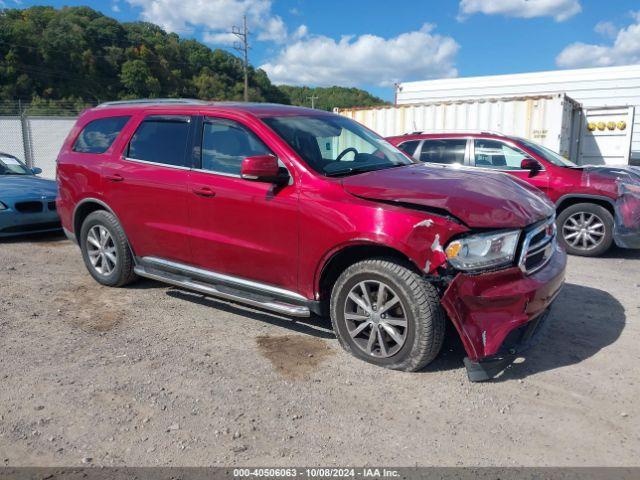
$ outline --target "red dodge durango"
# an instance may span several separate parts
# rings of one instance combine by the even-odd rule
[[[66,140],[58,157],[58,209],[66,234],[79,245],[88,272],[102,285],[121,287],[141,276],[253,307],[291,316],[330,315],[339,344],[358,358],[388,368],[410,371],[420,370],[437,356],[442,344],[448,317],[465,345],[468,376],[473,381],[490,379],[531,342],[564,282],[566,255],[556,241],[554,205],[529,184],[504,174],[464,171],[426,165],[409,158],[382,138],[352,120],[325,112],[288,106],[244,103],[213,103],[179,99],[111,102],[84,112]]]

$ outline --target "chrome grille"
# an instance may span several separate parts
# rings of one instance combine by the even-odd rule
[[[542,223],[534,226],[529,230],[525,232],[525,236],[523,241],[519,263],[520,268],[527,274],[532,274],[544,267],[552,256],[556,245],[556,232],[555,215]]]

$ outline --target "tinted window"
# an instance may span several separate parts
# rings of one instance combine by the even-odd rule
[[[426,140],[423,144],[420,156],[420,161],[443,164],[464,164],[464,160],[467,141],[466,139],[443,139],[439,140]]]
[[[419,145],[420,141],[416,140],[417,141],[411,141],[405,142],[399,145],[398,148],[406,153],[410,156],[413,156],[418,145]]]
[[[224,119],[207,119],[204,125],[202,143],[202,169],[214,172],[240,175],[241,163],[245,157],[270,154],[270,151],[255,134],[236,122]]]
[[[483,140],[479,139],[475,141],[475,164],[477,167],[501,169],[503,170],[516,169],[520,169],[522,160],[528,157],[525,153],[518,149],[509,146],[502,142],[493,140]]]
[[[186,120],[154,119],[147,119],[140,124],[129,144],[128,157],[134,159],[175,166],[187,166],[186,153],[190,123]]]
[[[124,116],[120,117],[112,117],[95,120],[87,124],[83,129],[75,142],[72,150],[83,153],[104,153],[113,143],[124,126],[129,120],[130,116]]]

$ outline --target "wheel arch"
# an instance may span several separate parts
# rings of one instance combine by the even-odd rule
[[[580,203],[592,203],[601,206],[611,213],[612,217],[615,217],[615,206],[613,199],[602,195],[580,194],[569,194],[561,197],[556,201],[556,208],[557,214],[560,214],[562,211],[571,206]]]
[[[90,197],[84,199],[77,204],[74,210],[73,217],[73,224],[74,230],[73,234],[79,246],[80,244],[80,231],[83,223],[87,216],[96,211],[102,210],[108,212],[114,216],[122,228],[129,247],[135,259],[135,253],[118,217],[118,216],[108,204],[99,199]]]
[[[327,254],[316,276],[315,286],[316,296],[322,303],[329,299],[332,286],[343,271],[350,266],[365,259],[376,258],[382,258],[395,259],[401,264],[413,270],[418,273],[421,273],[417,265],[405,254],[399,250],[390,246],[372,242],[353,242],[339,247]]]

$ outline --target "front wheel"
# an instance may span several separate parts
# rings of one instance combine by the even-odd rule
[[[568,254],[591,257],[603,255],[611,246],[613,242],[613,231],[614,219],[610,212],[601,206],[593,203],[579,203],[571,206],[562,211],[557,218],[558,235],[560,243],[564,246]]]
[[[396,370],[415,371],[422,369],[436,357],[442,346],[445,328],[445,318],[435,288],[410,269],[392,261],[380,259],[373,259],[359,262],[346,269],[338,279],[333,288],[330,305],[333,328],[342,347],[355,356],[370,363]]]

